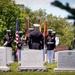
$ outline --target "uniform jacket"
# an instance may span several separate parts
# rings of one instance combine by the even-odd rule
[[[5,35],[3,39],[4,41],[4,46],[8,47],[12,47],[12,42],[13,40],[12,36]],[[6,43],[6,44],[5,45],[5,43]]]
[[[18,49],[21,50],[22,46],[22,42],[20,40],[17,44]]]
[[[55,46],[55,37],[47,35],[45,41],[47,48],[47,50],[54,50]]]
[[[32,49],[43,49],[44,47],[44,39],[43,35],[40,31],[36,30],[35,30],[31,32],[29,36],[28,43],[29,41],[29,48]]]

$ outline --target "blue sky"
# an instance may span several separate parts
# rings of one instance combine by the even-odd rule
[[[52,5],[51,6],[51,2],[55,1],[53,0],[16,0],[14,1],[18,4],[23,4],[31,9],[32,11],[37,10],[41,8],[41,9],[45,9],[48,14],[53,14],[51,15],[58,16],[63,17],[63,18],[68,16],[70,14],[64,10],[61,9]],[[58,0],[61,2],[65,5],[67,1],[69,3],[70,7],[75,8],[75,0]]]

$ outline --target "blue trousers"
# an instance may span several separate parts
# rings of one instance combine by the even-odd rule
[[[48,52],[48,63],[53,63],[53,62],[54,50],[50,50],[46,51]]]
[[[45,63],[46,59],[45,56],[47,48],[44,46],[43,53],[43,60]]]
[[[21,61],[21,50],[18,50],[18,62]]]

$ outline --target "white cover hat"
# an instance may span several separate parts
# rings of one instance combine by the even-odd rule
[[[50,30],[52,32],[54,30],[51,29],[46,30],[49,32]]]
[[[54,30],[52,33],[56,33]]]
[[[11,30],[6,30],[7,32],[11,32]]]
[[[39,27],[41,25],[37,24],[33,24],[34,27]]]
[[[24,32],[20,31],[19,31],[20,34]]]

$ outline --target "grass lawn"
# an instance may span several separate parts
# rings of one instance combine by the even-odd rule
[[[0,72],[0,75],[75,75],[75,72],[56,72],[52,71],[55,70],[53,69],[57,67],[56,64],[57,63],[50,64],[46,63],[45,67],[46,65],[48,69],[48,72],[17,72],[17,70],[15,70],[19,67],[18,66],[17,62],[15,62],[9,66],[11,68],[11,72]]]

